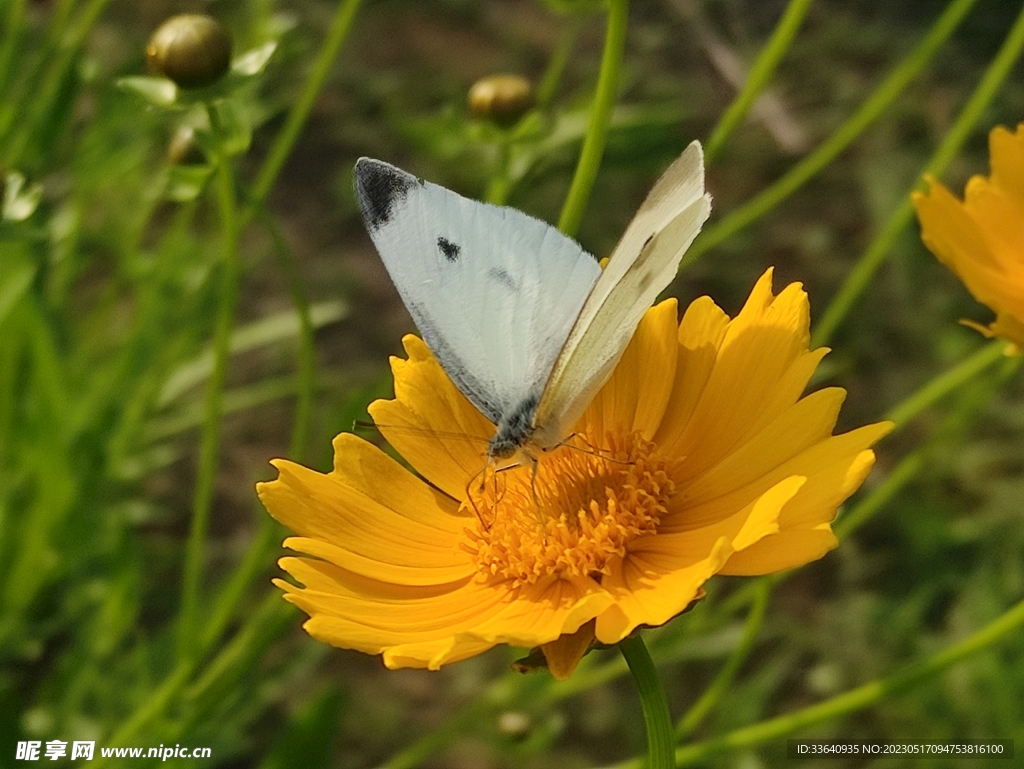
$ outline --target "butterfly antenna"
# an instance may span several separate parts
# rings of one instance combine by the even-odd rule
[[[630,465],[634,464],[632,461],[616,459],[603,450],[595,447],[584,437],[577,433],[572,433],[563,441],[557,445],[602,459],[613,464]],[[574,437],[586,444],[586,448],[569,443]]]

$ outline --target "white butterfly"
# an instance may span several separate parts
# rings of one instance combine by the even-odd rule
[[[361,157],[355,165],[355,193],[366,227],[417,327],[447,374],[476,408],[497,426],[487,448],[490,461],[506,460],[521,454],[533,461],[535,453],[559,446],[611,373],[647,309],[676,274],[683,255],[710,214],[710,197],[704,191],[703,153],[699,143],[694,141],[658,180],[631,222],[602,272],[595,258],[552,226],[515,209],[470,200],[381,161]]]

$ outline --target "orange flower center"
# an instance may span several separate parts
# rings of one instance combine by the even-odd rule
[[[546,576],[587,576],[599,580],[614,559],[622,558],[631,539],[656,532],[660,517],[666,512],[666,502],[675,490],[668,461],[657,456],[655,445],[635,433],[626,436],[609,432],[602,443],[577,439],[539,458],[536,470],[528,466],[485,473],[482,482],[475,482],[463,507],[475,515],[479,523],[476,531],[469,531],[468,549],[474,554],[482,579],[511,580],[515,586],[533,583]],[[580,447],[587,446],[604,445],[600,450]]]

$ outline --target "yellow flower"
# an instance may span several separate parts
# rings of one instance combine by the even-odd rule
[[[1024,348],[1024,124],[1020,124],[1015,134],[999,126],[990,133],[991,177],[974,176],[968,181],[963,204],[932,176],[925,177],[930,186],[928,194],[916,193],[912,195],[921,224],[924,244],[957,275],[976,299],[996,312],[996,321],[986,327],[970,321],[961,321],[989,337],[999,337],[1010,341],[1017,349]]]
[[[372,445],[348,433],[336,437],[334,470],[325,475],[285,460],[274,460],[280,477],[257,488],[269,513],[298,534],[284,544],[310,558],[284,557],[279,564],[305,587],[278,580],[288,599],[310,615],[305,630],[324,642],[382,656],[387,667],[437,667],[481,653],[497,644],[542,648],[553,674],[567,677],[592,640],[614,645],[642,625],[662,625],[703,595],[702,584],[714,574],[759,575],[790,568],[819,558],[837,544],[830,525],[838,506],[861,485],[875,458],[868,448],[892,427],[886,422],[832,436],[844,389],[828,388],[799,397],[826,350],[808,351],[809,308],[806,295],[797,283],[773,297],[770,270],[758,281],[740,314],[732,320],[706,296],[693,302],[679,324],[675,299],[650,308],[617,366],[564,445],[540,457],[537,466],[482,472],[493,426],[458,392],[419,337],[404,338],[408,359],[392,359],[396,399],[372,403],[370,411],[383,434],[423,480]]]

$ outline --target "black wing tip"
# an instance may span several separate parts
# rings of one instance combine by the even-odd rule
[[[418,181],[415,177],[400,169],[385,162],[361,156],[357,161],[354,170],[354,185],[356,199],[368,229],[373,233],[392,220],[396,206]]]

